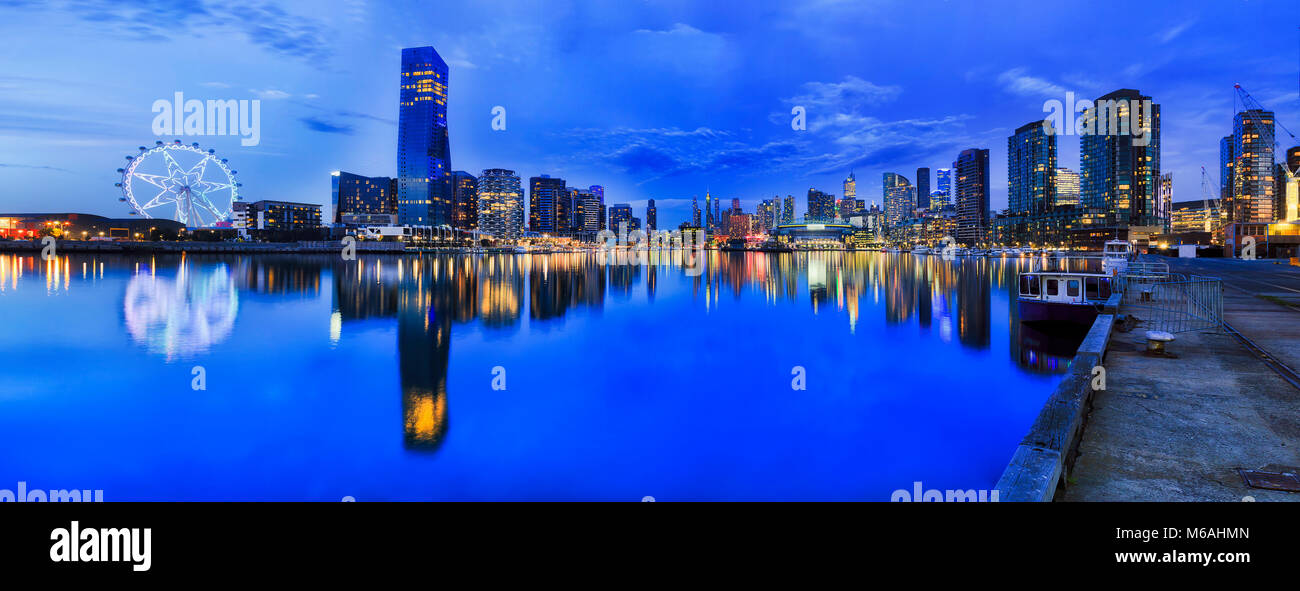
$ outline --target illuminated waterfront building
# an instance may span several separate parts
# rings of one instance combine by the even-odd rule
[[[524,209],[521,181],[514,171],[503,169],[485,169],[478,179],[478,228],[498,240],[514,240],[518,238],[523,225]]]
[[[892,172],[883,173],[882,188],[884,207],[887,227],[891,228],[901,223],[906,219],[913,217],[915,206],[914,188],[906,177]]]
[[[1057,154],[1056,134],[1048,134],[1041,119],[1026,124],[1016,129],[1014,134],[1008,138],[1008,163],[1007,174],[1009,211],[1013,214],[1039,213],[1047,210],[1055,205],[1055,177]]]
[[[530,178],[529,189],[529,229],[534,232],[545,233],[552,233],[565,230],[569,224],[563,218],[563,214],[567,209],[564,204],[568,198],[568,190],[563,179],[555,178],[545,175]]]
[[[955,237],[961,245],[973,245],[985,241],[989,222],[989,150],[972,148],[962,151],[953,167],[956,175],[954,188],[956,205],[957,224]]]
[[[1231,188],[1226,204],[1230,223],[1260,223],[1272,221],[1275,213],[1274,152],[1274,139],[1275,127],[1274,112],[1252,109],[1237,113],[1234,117],[1234,129],[1232,137],[1232,175]]]
[[[477,215],[478,211],[477,192],[477,177],[465,171],[454,171],[453,176],[453,201],[454,205],[452,226],[459,229],[477,229]]]
[[[396,198],[393,192],[395,181],[389,177],[366,177],[342,171],[331,172],[332,194],[331,198],[332,212],[332,223],[373,224],[389,225],[395,222],[396,208]]]
[[[1080,202],[1084,207],[1104,209],[1108,214],[1108,223],[1117,228],[1126,228],[1130,226],[1164,226],[1164,221],[1156,218],[1161,143],[1160,105],[1153,103],[1150,97],[1132,89],[1121,89],[1098,98],[1093,108],[1086,110],[1081,119],[1082,129],[1080,143]]]
[[[398,142],[397,214],[399,223],[409,225],[432,226],[452,223],[452,195],[451,167],[447,119],[448,67],[432,46],[402,49]]]
[[[780,223],[785,224],[790,224],[794,223],[795,217],[795,198],[791,195],[787,195],[783,202]]]

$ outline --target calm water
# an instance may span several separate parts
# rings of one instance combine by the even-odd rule
[[[876,253],[748,254],[711,253],[699,277],[657,256],[646,266],[604,266],[591,254],[365,257],[346,263],[332,256],[63,257],[49,263],[29,254],[0,257],[0,488],[102,489],[106,500],[315,500],[561,499],[640,500],[739,499],[888,500],[891,492],[921,480],[926,488],[991,489],[1077,345],[1019,327],[1011,293],[1019,261],[955,261]],[[796,365],[806,371],[806,391],[791,388]],[[196,365],[205,371],[206,391],[191,388]]]

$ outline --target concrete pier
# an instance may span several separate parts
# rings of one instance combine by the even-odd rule
[[[1140,326],[1130,333],[1115,332],[1105,360],[1107,388],[1094,394],[1072,473],[1055,499],[1067,501],[1209,501],[1240,502],[1247,496],[1259,501],[1300,501],[1300,493],[1247,488],[1236,470],[1300,466],[1300,390],[1232,334],[1208,331],[1179,333],[1168,349],[1176,358],[1145,354],[1145,331]],[[1224,283],[1224,320],[1277,362],[1294,369],[1300,366],[1300,304],[1300,284],[1300,269],[1272,262],[1213,259],[1169,259],[1172,272],[1221,277]]]

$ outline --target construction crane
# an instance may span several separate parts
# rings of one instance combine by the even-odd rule
[[[1201,181],[1204,209],[1204,231],[1212,233],[1217,232],[1217,227],[1222,218],[1220,209],[1219,198],[1211,196],[1221,194],[1221,184],[1209,174],[1204,166],[1201,166]]]
[[[1236,114],[1246,110],[1252,110],[1269,111],[1243,88],[1240,84],[1234,84],[1235,93],[1234,104],[1234,118]],[[1291,137],[1293,144],[1297,142],[1297,137],[1277,119],[1275,111],[1274,114],[1274,123],[1284,131]],[[1268,143],[1274,145],[1275,149],[1281,150],[1282,146],[1276,143],[1276,137],[1266,138]]]

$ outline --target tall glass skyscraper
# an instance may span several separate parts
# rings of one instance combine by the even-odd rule
[[[916,193],[917,199],[916,208],[926,210],[931,209],[930,196],[930,176],[931,170],[927,167],[918,167],[916,174]]]
[[[932,211],[941,209],[952,202],[952,170],[949,168],[940,168],[935,171],[936,175],[936,186],[937,190],[943,193],[945,197],[941,202],[936,202],[933,198],[932,193],[931,206]]]
[[[1081,201],[1084,206],[1102,209],[1106,214],[1108,223],[1119,227],[1164,225],[1156,215],[1160,169],[1160,106],[1134,89],[1120,89],[1094,100],[1095,106],[1083,114],[1083,128],[1092,131],[1080,133]]]
[[[961,152],[953,167],[956,175],[955,192],[955,200],[957,216],[957,242],[969,246],[985,241],[989,222],[989,149],[968,149]]]
[[[885,220],[887,228],[893,228],[904,220],[913,216],[915,205],[914,189],[908,179],[902,175],[890,172],[885,172],[882,179],[882,195],[885,208]]]
[[[1275,160],[1274,136],[1275,132],[1274,112],[1252,109],[1237,113],[1234,117],[1233,152],[1233,182],[1228,205],[1229,221],[1239,223],[1265,223],[1273,221],[1275,210],[1274,190]]]
[[[652,198],[647,201],[645,228],[649,231],[657,230],[657,209],[655,200]]]
[[[1043,213],[1055,206],[1055,185],[1054,181],[1057,159],[1056,134],[1047,134],[1043,122],[1039,120],[1025,124],[1017,129],[1013,135],[1008,137],[1008,206],[1011,214]]]
[[[453,220],[453,196],[447,118],[448,67],[432,46],[402,49],[398,143],[398,180],[397,211],[399,224],[428,226],[451,224]]]
[[[485,169],[478,179],[478,228],[498,240],[513,240],[519,237],[524,218],[524,207],[522,187],[520,179],[514,171],[503,169]]]
[[[794,223],[795,217],[795,198],[791,195],[787,195],[783,202],[781,216],[780,220],[782,224],[790,224]]]

